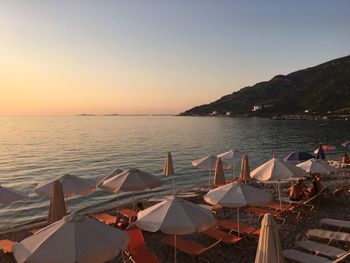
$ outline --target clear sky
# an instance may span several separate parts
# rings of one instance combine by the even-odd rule
[[[90,113],[102,114],[107,113],[133,114],[138,113],[178,113],[199,104],[207,103],[243,87],[271,78],[277,74],[284,74],[350,54],[350,1],[332,0],[304,0],[282,1],[263,0],[251,1],[198,0],[82,1],[32,1],[0,0],[0,115],[52,115]]]

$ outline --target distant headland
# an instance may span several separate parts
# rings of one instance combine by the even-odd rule
[[[253,86],[249,86],[225,96],[211,103],[194,107],[180,114],[183,116],[254,116],[271,117],[275,116],[275,119],[305,119],[332,118],[349,119],[350,113],[350,56],[346,56],[316,66],[293,72],[287,75],[277,75],[270,80],[258,83]]]

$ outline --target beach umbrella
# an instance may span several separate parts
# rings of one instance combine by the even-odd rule
[[[120,253],[120,250],[126,249],[129,240],[129,236],[126,232],[112,227],[96,220],[77,214],[73,213],[60,220],[38,231],[34,234],[16,244],[13,249],[14,255],[18,263],[49,263],[47,262],[58,263],[74,262],[85,263],[100,263],[105,262],[114,258]]]
[[[242,158],[241,167],[240,172],[239,181],[245,182],[245,183],[249,181],[250,179],[250,169],[249,165],[248,156],[247,154],[244,154]]]
[[[346,141],[342,143],[341,146],[346,147],[350,147],[350,141]]]
[[[232,149],[228,151],[218,155],[218,157],[224,160],[230,160],[232,164],[232,176],[234,180],[234,166],[235,162],[239,161],[242,157],[243,155],[239,150],[235,149]]]
[[[299,164],[296,166],[304,170],[309,173],[330,174],[328,173],[330,173],[338,171],[334,167],[330,165],[326,162],[323,160],[311,159],[307,161]]]
[[[172,157],[170,152],[168,152],[164,163],[164,167],[163,172],[165,176],[170,176],[172,177],[173,189],[174,195],[176,191],[176,190],[174,174],[174,170]]]
[[[146,189],[152,189],[158,187],[162,185],[162,181],[156,177],[148,173],[135,168],[131,168],[126,170],[122,173],[116,175],[104,181],[102,184],[103,189],[113,192],[117,192],[121,191],[128,192],[132,192],[133,196],[133,211],[135,211],[135,198],[134,191],[142,191]]]
[[[0,203],[4,203],[7,204],[16,201],[21,200],[27,197],[27,195],[11,188],[4,187],[0,185]]]
[[[238,182],[233,182],[209,191],[204,197],[205,201],[215,206],[219,206],[232,208],[236,208],[237,210],[238,233],[239,235],[239,209],[244,207],[251,206],[259,206],[271,202],[272,198],[272,194],[246,184]]]
[[[57,180],[61,183],[64,195],[65,198],[74,197],[72,196],[81,195],[87,195],[95,191],[96,190],[96,186],[90,180],[81,178],[73,175],[67,174],[58,178],[45,182],[39,183],[35,189],[34,190],[38,195],[47,196],[47,197],[51,197],[54,182]]]
[[[193,166],[197,167],[204,170],[208,170],[209,172],[209,188],[211,185],[211,177],[212,171],[214,171],[216,167],[216,162],[218,158],[217,156],[213,154],[209,154],[209,155],[200,159],[195,160],[191,162]],[[233,166],[231,164],[227,163],[223,163],[223,169],[229,169]]]
[[[287,155],[284,159],[284,161],[295,162],[306,161],[310,159],[315,158],[315,156],[314,156],[308,152],[302,151],[294,151]]]
[[[282,208],[281,198],[280,187],[280,181],[288,181],[292,180],[296,177],[306,176],[305,171],[298,167],[288,162],[278,159],[280,158],[273,157],[272,159],[253,170],[250,175],[251,177],[260,181],[266,182],[270,181],[271,182],[277,182],[280,202]]]
[[[282,254],[282,251],[280,239],[277,225],[274,219],[270,213],[264,214],[261,224],[260,233],[257,250],[256,252],[255,263],[284,263],[284,258]]]
[[[64,195],[62,185],[57,179],[53,184],[53,188],[51,196],[49,209],[48,222],[50,224],[62,219],[66,214],[66,207]]]
[[[314,152],[316,155],[316,159],[326,160],[325,159],[325,155],[324,151],[322,147],[322,145],[320,145]]]
[[[123,170],[121,169],[117,169],[103,176],[102,179],[101,179],[97,182],[96,187],[98,187],[102,189],[103,189],[103,185],[102,185],[104,181],[114,176],[123,172]]]
[[[197,231],[202,232],[216,224],[216,220],[210,212],[210,211],[195,204],[175,196],[167,199],[138,213],[138,218],[135,222],[136,226],[144,230],[152,232],[161,231],[164,233],[174,235],[175,241],[175,247],[176,245],[176,235],[184,235],[193,233]],[[175,263],[176,261],[176,246],[175,248]]]
[[[226,184],[226,180],[225,180],[223,167],[222,162],[220,158],[218,158],[216,162],[216,166],[214,178],[214,185],[218,186]]]
[[[123,170],[118,168],[119,169],[117,169],[106,175],[102,177],[102,179],[97,182],[99,183],[95,184],[97,185],[95,186],[103,190],[109,191],[109,189],[104,188],[103,183],[105,181],[108,179],[109,179],[121,173],[123,173]],[[119,192],[117,192],[117,211],[119,211]]]

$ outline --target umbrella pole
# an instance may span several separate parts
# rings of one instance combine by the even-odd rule
[[[232,179],[234,180],[235,179],[234,174],[234,162],[233,160],[232,167]]]
[[[237,215],[238,229],[237,228],[238,232],[238,236],[240,236],[240,219],[239,212],[239,208],[237,208]]]
[[[133,190],[132,194],[133,192],[133,212],[135,212],[135,195]]]
[[[117,192],[117,213],[119,213],[119,192]]]
[[[280,208],[282,212],[282,207],[281,194],[280,187],[280,183],[278,180],[278,190],[279,198]]]
[[[175,263],[177,262],[177,258],[176,243],[176,233],[174,236],[174,253]]]
[[[172,175],[173,191],[174,195],[176,194],[176,190],[175,179],[175,175]]]

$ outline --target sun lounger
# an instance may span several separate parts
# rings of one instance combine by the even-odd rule
[[[314,209],[314,205],[310,204],[317,199],[321,196],[322,196],[325,191],[325,189],[322,189],[321,191],[312,197],[306,200],[294,201],[290,200],[289,197],[282,197],[280,198],[281,202],[287,203],[296,207],[300,208],[304,206],[311,208],[309,209],[312,210]]]
[[[338,230],[342,229],[343,228],[350,229],[350,221],[342,220],[333,219],[329,218],[323,218],[325,219],[321,219],[320,222],[321,225],[327,225],[336,227],[340,228]]]
[[[145,262],[152,263],[160,263],[160,261],[148,248],[144,240],[144,238],[142,232],[139,228],[133,227],[135,228],[129,229],[127,231],[128,235],[129,233],[130,238],[127,249],[127,255],[132,262],[139,263]]]
[[[326,256],[333,259],[339,258],[346,254],[346,251],[343,250],[339,248],[316,242],[308,240],[304,240],[302,241],[301,241],[296,244],[297,246],[315,253],[324,256]]]
[[[346,242],[350,242],[350,233],[340,232],[331,231],[327,230],[317,229],[310,229],[309,231],[308,229],[307,236],[309,237],[313,237],[323,239],[338,241]]]
[[[303,252],[297,250],[291,249],[286,249],[282,251],[284,257],[289,259],[295,261],[303,263],[332,263],[332,261],[324,257],[314,255]]]
[[[118,211],[119,214],[128,218],[132,217],[136,217],[137,216],[137,212],[130,209],[123,209]]]
[[[247,225],[241,224],[239,224],[239,232],[243,234],[245,234],[251,236],[259,237],[260,233],[260,228],[252,227]],[[235,222],[227,220],[221,219],[222,220],[218,220],[217,225],[221,227],[222,228],[230,230],[230,234],[231,233],[233,232],[238,233],[238,224]]]
[[[350,185],[345,185],[347,186],[343,186],[336,189],[332,194],[333,196],[337,196],[343,193],[345,193],[349,191],[350,191]]]
[[[198,244],[188,240],[182,238],[178,236],[176,236],[176,249],[177,249],[183,252],[192,256],[192,257],[196,257],[201,259],[205,261],[208,261],[206,260],[200,257],[200,256],[217,245],[223,241],[219,240],[207,247]],[[161,241],[168,245],[172,247],[175,247],[175,241],[174,236],[167,236]]]
[[[254,214],[260,217],[259,218],[259,219],[267,213],[269,213],[275,218],[281,221],[281,225],[285,224],[286,218],[283,217],[283,215],[289,212],[291,213],[295,213],[297,219],[300,215],[300,212],[294,211],[292,210],[296,207],[288,205],[290,206],[287,206],[287,209],[283,209],[283,207],[278,210],[273,210],[265,208],[255,207],[249,207],[246,209],[250,214]]]
[[[117,217],[111,215],[106,213],[102,213],[94,215],[94,218],[100,221],[110,225],[114,224],[116,221]]]
[[[0,251],[3,251],[5,253],[12,253],[13,251],[13,246],[14,246],[16,242],[9,240],[0,240]]]
[[[243,239],[239,237],[212,227],[204,231],[200,232],[200,233],[215,239],[217,240],[221,240],[225,243],[232,245],[236,245],[238,242],[242,240]]]

